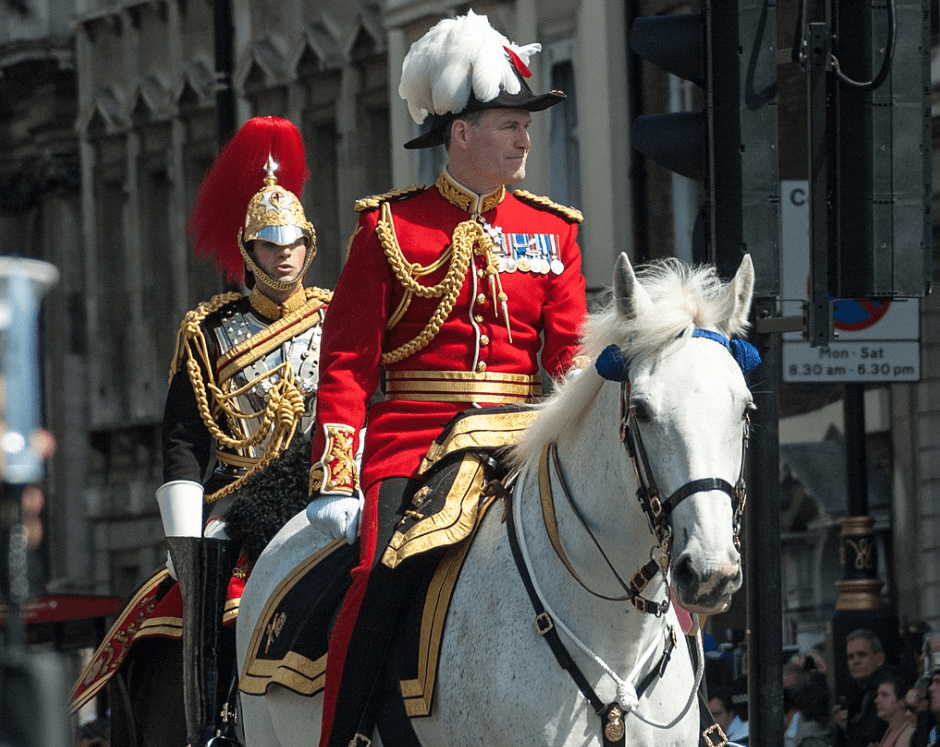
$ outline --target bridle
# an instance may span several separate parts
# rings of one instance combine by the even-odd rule
[[[595,368],[604,379],[621,383],[619,437],[633,464],[638,484],[636,495],[659,547],[659,566],[664,569],[669,567],[672,538],[671,514],[681,502],[695,493],[718,490],[728,495],[731,501],[733,513],[732,524],[734,546],[740,552],[740,529],[747,498],[745,478],[745,466],[750,434],[750,420],[747,415],[743,421],[741,467],[735,485],[720,477],[709,477],[692,480],[680,486],[663,501],[656,483],[642,438],[634,407],[630,403],[631,389],[628,366],[619,347],[611,344],[602,352],[595,363]],[[744,340],[736,338],[730,340],[711,330],[696,329],[691,332],[691,337],[700,337],[720,343],[732,354],[745,375],[760,364],[760,356],[755,347]],[[644,587],[655,575],[656,561],[652,560],[632,576],[629,597],[638,610],[659,616],[663,613],[669,602],[654,603],[640,596]],[[563,487],[567,493],[559,465],[555,465]],[[569,494],[568,501],[573,504]]]
[[[556,443],[550,443],[542,452],[538,476],[540,500],[547,534],[558,557],[581,586],[594,596],[611,601],[630,600],[639,611],[660,617],[668,610],[669,598],[654,603],[641,595],[650,581],[668,568],[672,533],[670,518],[672,512],[684,499],[697,492],[718,490],[727,494],[732,501],[735,546],[740,550],[739,529],[746,500],[744,468],[749,437],[749,418],[744,418],[741,469],[736,486],[721,478],[703,478],[690,481],[681,486],[664,501],[660,499],[630,399],[629,373],[620,348],[613,344],[603,351],[594,365],[602,378],[621,382],[620,441],[630,456],[637,476],[637,496],[660,549],[658,560],[653,558],[635,573],[628,586],[611,563],[573,500],[558,457]],[[512,501],[509,489],[519,474],[514,472],[506,481],[490,483],[490,488],[513,505],[507,513],[509,543],[515,563],[536,615],[535,624],[538,634],[546,639],[560,666],[567,671],[601,720],[601,734],[605,747],[625,744],[624,712],[634,712],[639,719],[656,728],[670,728],[686,715],[698,690],[704,670],[704,660],[697,620],[693,621],[698,661],[695,684],[683,709],[671,723],[656,723],[635,713],[639,698],[657,677],[662,677],[676,644],[676,636],[672,626],[668,626],[669,638],[658,660],[646,676],[639,678],[639,667],[625,679],[620,677],[576,637],[548,608],[530,571],[531,564],[523,543],[523,534],[517,530],[515,514],[521,510],[519,501]],[[610,597],[591,590],[573,568],[562,546],[555,518],[552,484],[552,470],[569,505],[626,594],[620,597]],[[619,700],[606,704],[602,701],[570,655],[558,635],[559,627],[616,682]],[[743,340],[728,340],[714,332],[696,329],[692,335],[721,342],[734,356],[745,374],[758,365],[760,360],[757,350]],[[710,726],[702,736],[712,733]]]
[[[629,599],[638,611],[660,617],[668,608],[668,598],[656,602],[644,596],[643,592],[656,577],[666,580],[665,574],[670,564],[672,537],[671,514],[681,502],[695,493],[718,490],[728,495],[733,509],[732,526],[734,547],[740,552],[740,527],[747,499],[745,469],[750,430],[750,420],[746,416],[743,424],[741,466],[737,481],[733,485],[723,478],[709,477],[692,480],[680,486],[665,500],[661,499],[642,438],[634,407],[630,403],[630,384],[628,367],[619,346],[611,345],[602,352],[595,363],[596,370],[605,379],[621,383],[619,437],[633,464],[638,484],[636,495],[660,551],[633,574],[628,584],[611,563],[572,497],[554,443],[547,445],[543,451],[539,466],[539,492],[547,534],[557,555],[570,574],[583,588],[594,596],[609,601],[623,601]],[[580,576],[567,557],[556,526],[552,472],[567,503],[598,551],[625,594],[617,597],[608,596],[591,589]],[[708,330],[696,329],[691,335],[719,342],[732,353],[744,373],[750,372],[760,361],[759,355],[750,343],[739,339],[728,340],[720,334]]]
[[[630,394],[630,385],[628,380],[621,384],[621,414],[620,439],[632,461],[639,485],[636,495],[664,556],[668,557],[671,549],[672,530],[670,521],[672,513],[683,500],[698,492],[719,491],[726,493],[731,500],[733,511],[733,541],[736,549],[740,552],[740,525],[747,499],[745,468],[750,432],[750,418],[746,415],[743,423],[741,468],[735,485],[722,478],[714,477],[701,478],[689,481],[679,487],[664,501],[660,499],[660,492],[655,482],[637,421],[634,408],[629,404]]]

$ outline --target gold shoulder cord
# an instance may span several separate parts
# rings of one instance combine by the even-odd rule
[[[547,210],[571,222],[578,223],[582,223],[584,219],[583,214],[575,208],[569,207],[556,203],[549,198],[531,193],[526,190],[521,189],[517,189],[513,191],[514,196],[528,203]]]
[[[414,295],[426,298],[441,298],[439,305],[421,333],[410,341],[396,349],[382,355],[381,360],[384,365],[401,361],[426,347],[440,331],[444,321],[452,310],[467,272],[473,252],[487,256],[490,264],[495,266],[492,255],[493,243],[477,220],[462,221],[454,230],[451,244],[434,263],[427,266],[409,263],[403,255],[394,230],[390,205],[383,202],[381,209],[381,217],[376,227],[378,238],[396,278],[406,290],[403,299],[388,321],[386,329],[391,329],[401,320]],[[416,280],[435,271],[449,261],[450,265],[446,275],[436,286],[426,286]]]
[[[268,392],[266,406],[262,412],[245,412],[237,409],[237,397],[258,384],[258,378],[240,388],[226,392],[215,381],[207,343],[200,324],[209,315],[227,304],[242,298],[242,293],[232,292],[214,297],[211,301],[200,305],[185,317],[177,337],[177,350],[170,372],[171,379],[184,361],[194,394],[200,417],[210,434],[220,446],[237,451],[241,451],[257,445],[270,435],[264,454],[246,473],[216,492],[205,497],[205,502],[211,504],[239,489],[247,479],[264,468],[288,447],[306,408],[306,402],[295,382],[293,369],[288,360],[259,377],[269,379],[278,376]],[[235,433],[240,422],[260,418],[257,428],[252,435],[241,438],[232,437],[221,429],[212,413],[223,414]],[[307,288],[305,294],[308,302],[315,300],[329,303],[332,293],[318,288]],[[207,374],[209,381],[203,379],[203,367]],[[210,399],[215,405],[210,408]]]
[[[307,301],[314,300],[314,299],[326,304],[331,302],[333,293],[331,290],[314,287],[305,288],[305,294]]]
[[[354,208],[356,212],[362,212],[377,208],[382,204],[391,201],[399,200],[424,191],[427,188],[422,184],[420,185],[414,185],[404,188],[390,191],[386,193],[363,198],[356,201]]]

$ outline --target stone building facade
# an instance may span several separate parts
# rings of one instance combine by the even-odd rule
[[[194,259],[185,233],[189,206],[219,143],[216,52],[218,0],[8,0],[0,5],[0,236],[4,252],[48,260],[59,267],[63,278],[45,302],[43,317],[44,422],[59,440],[48,469],[45,554],[50,591],[126,595],[166,554],[153,490],[161,483],[160,426],[168,365],[179,320],[195,303],[225,289],[211,266]],[[565,88],[570,101],[534,118],[527,189],[580,208],[588,215],[582,234],[585,273],[592,296],[607,286],[615,256],[623,250],[636,259],[675,254],[688,258],[696,190],[650,164],[641,181],[629,143],[629,121],[638,113],[695,105],[688,89],[658,73],[638,70],[625,45],[630,19],[641,14],[690,11],[695,3],[666,0],[482,0],[470,3],[447,0],[284,0],[278,3],[230,0],[234,60],[230,74],[238,123],[253,115],[278,115],[295,121],[305,138],[312,175],[302,199],[318,233],[320,250],[308,280],[331,288],[343,264],[347,239],[356,223],[352,203],[363,196],[434,179],[442,154],[401,148],[417,131],[397,93],[397,76],[409,45],[439,17],[473,8],[517,42],[542,42],[534,67],[536,88]],[[922,302],[923,376],[919,382],[881,387],[875,395],[886,414],[873,437],[883,443],[893,491],[894,566],[920,569],[896,578],[897,604],[909,617],[940,623],[940,305],[935,294]],[[818,392],[790,389],[781,396],[804,404],[781,413],[803,411]],[[790,34],[792,7],[778,3],[778,34]],[[819,406],[839,395],[830,391]]]
[[[48,260],[61,268],[62,281],[49,295],[44,312],[45,422],[60,442],[47,478],[46,561],[50,591],[126,595],[165,556],[154,492],[161,482],[160,427],[168,366],[180,318],[196,303],[224,289],[212,266],[196,260],[187,241],[186,222],[194,194],[218,146],[215,5],[211,0],[29,0],[0,5],[0,184],[4,185],[0,231],[9,252]],[[441,16],[467,10],[463,3],[289,1],[273,3],[234,0],[230,5],[234,60],[230,74],[238,123],[255,114],[291,118],[304,134],[312,175],[302,199],[315,225],[320,249],[307,280],[330,288],[338,276],[355,220],[352,204],[360,197],[435,178],[442,154],[406,152],[400,145],[416,133],[397,91],[397,74],[409,44]],[[616,251],[629,250],[629,225],[622,225],[627,193],[625,91],[612,98],[606,87],[585,86],[585,96],[574,96],[578,69],[625,68],[623,9],[601,2],[587,3],[575,14],[571,2],[475,2],[472,7],[523,44],[537,38],[545,45],[536,70],[536,85],[563,84],[578,105],[560,118],[537,117],[527,187],[575,206],[590,200],[599,207],[584,239],[589,281],[598,290],[607,283]],[[579,158],[578,141],[587,136],[591,142],[615,142],[616,159],[599,147]],[[612,88],[616,77],[600,76]],[[578,126],[578,111],[590,112]]]

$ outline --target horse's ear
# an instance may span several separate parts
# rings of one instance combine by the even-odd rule
[[[733,296],[730,300],[729,330],[744,331],[748,325],[754,282],[754,269],[752,260],[749,254],[744,254],[738,269],[732,281],[728,287],[727,292]]]
[[[613,278],[613,292],[619,313],[628,318],[633,318],[637,316],[646,308],[652,305],[650,298],[637,280],[627,254],[622,252],[616,260]]]

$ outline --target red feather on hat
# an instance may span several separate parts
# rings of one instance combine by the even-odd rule
[[[196,256],[206,259],[214,258],[218,269],[232,282],[244,282],[244,264],[238,246],[238,232],[244,225],[248,205],[252,197],[262,189],[266,173],[264,167],[270,155],[278,165],[275,174],[278,184],[299,197],[303,186],[310,174],[306,164],[303,140],[297,128],[288,120],[276,117],[255,117],[247,121],[221,150],[199,189],[188,224],[188,232],[194,243]]]

